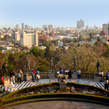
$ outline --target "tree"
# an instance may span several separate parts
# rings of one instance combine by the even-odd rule
[[[52,44],[53,43],[49,42],[46,41],[42,43],[42,45],[48,47],[46,46],[51,46]]]
[[[45,50],[45,55],[44,55],[46,59],[47,57],[48,61],[53,55],[53,51],[49,49],[51,48],[48,46],[47,46]]]
[[[108,64],[109,66],[108,60],[107,60],[103,57],[102,56],[97,54],[93,49],[93,48],[89,46],[90,47],[83,46],[79,46],[81,47],[76,47],[76,48],[74,47],[70,48],[66,53],[60,54],[59,53],[60,57],[59,55],[59,61],[56,66],[57,66],[57,69],[62,68],[65,70],[66,69],[74,69],[74,64],[72,60],[72,57],[75,57],[76,61],[76,69],[79,69],[79,67],[82,71],[83,72],[89,73],[88,72],[92,73],[96,73],[96,63],[98,59],[99,59],[99,60],[101,64],[100,69],[102,69],[105,73],[107,69],[108,71]]]
[[[75,43],[78,42],[77,38],[73,38],[73,42]]]
[[[30,49],[30,53],[34,53],[32,54],[37,57],[38,56],[44,57],[43,56],[44,54],[44,50],[40,49],[36,47],[32,47],[34,48]]]
[[[41,72],[48,72],[50,68],[50,64],[49,61],[47,61],[45,57],[44,59],[42,58],[39,59],[38,70]]]

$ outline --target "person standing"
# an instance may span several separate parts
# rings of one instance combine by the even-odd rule
[[[81,71],[80,68],[77,72],[77,76],[78,78],[76,79],[80,79],[81,75]]]
[[[2,75],[0,75],[1,87],[1,88],[3,91],[4,93],[4,79]]]
[[[108,90],[109,90],[109,81],[107,80],[106,80],[104,85],[105,87],[104,88]]]
[[[37,68],[35,75],[36,74],[40,74],[40,73]]]
[[[22,70],[21,69],[19,70],[20,76],[20,82],[22,82],[23,74]]]
[[[103,79],[103,73],[101,69],[101,72],[99,74],[101,78],[100,82],[101,81],[102,83]]]
[[[60,81],[63,76],[63,71],[60,67],[60,70],[58,76],[58,83]]]
[[[106,74],[106,80],[109,80],[109,70]]]
[[[15,83],[15,74],[16,73],[12,72],[12,79],[14,85]]]
[[[69,70],[68,75],[71,80],[71,75],[72,77],[71,73],[72,74],[71,70]]]
[[[32,73],[32,81],[35,82],[35,68]]]
[[[58,73],[63,74],[63,71],[60,67],[60,72]]]
[[[8,86],[13,86],[13,80],[12,82],[13,75],[11,71],[10,73],[10,85]]]
[[[21,76],[19,71],[18,70],[17,77],[17,82],[20,83],[21,82],[20,78],[21,80]]]

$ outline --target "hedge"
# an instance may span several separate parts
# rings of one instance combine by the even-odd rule
[[[53,82],[51,83],[43,84],[30,87],[25,88],[20,90],[15,91],[10,93],[4,97],[2,98],[5,99],[3,100],[8,99],[17,94],[20,94],[29,92],[40,89],[45,88],[52,86],[59,86],[59,83],[57,82]],[[99,91],[108,95],[109,95],[109,91],[107,90],[96,87],[84,84],[81,84],[72,82],[68,82],[67,85],[68,86],[72,86],[82,88],[86,87],[84,88],[89,88],[93,90]]]
[[[92,95],[80,93],[45,93],[41,94],[36,94],[24,96],[20,96],[20,97],[13,98],[6,100],[3,101],[2,104],[3,105],[16,102],[25,100],[30,99],[34,99],[45,98],[49,99],[50,98],[70,98],[74,99],[75,98],[88,100],[91,101],[89,100],[93,101],[102,102],[103,104],[103,102],[108,104],[109,102],[109,97],[105,97],[101,96]]]

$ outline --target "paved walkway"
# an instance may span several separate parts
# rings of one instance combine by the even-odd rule
[[[11,86],[10,88],[9,86],[5,87],[5,89],[6,91],[11,92],[22,89],[23,88],[24,88],[36,85],[49,83],[52,82],[58,82],[58,79],[56,78],[54,79],[41,79],[37,82],[36,80],[36,82],[28,81],[24,81],[21,83],[20,84],[16,83],[15,83],[14,87]],[[97,87],[104,89],[104,82],[98,82],[91,79],[68,79],[65,81],[70,82],[74,82],[83,84],[87,84]]]
[[[3,109],[109,109],[108,106],[98,104],[85,102],[81,102],[75,101],[77,102],[73,101],[42,101],[40,102],[35,102],[23,104],[20,104],[12,106],[5,108]]]

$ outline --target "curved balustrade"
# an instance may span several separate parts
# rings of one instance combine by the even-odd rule
[[[94,79],[96,81],[100,81],[100,76],[98,74],[90,73],[81,73],[81,79]],[[53,76],[54,74],[54,78],[57,78],[57,73],[52,74],[52,72],[50,73],[46,72],[40,72],[40,75],[41,79],[47,79],[45,78],[53,79],[51,78],[50,77],[51,73],[52,75]],[[22,78],[22,81],[27,81],[32,80],[32,74],[31,73],[27,74],[29,73],[25,74],[24,74]],[[6,85],[9,85],[10,84],[10,80],[9,76],[4,76],[4,82],[5,80],[4,84]],[[72,73],[72,79],[77,79],[77,73],[75,72]],[[106,80],[106,76],[104,76],[103,79],[104,82]],[[16,75],[15,80],[17,83],[17,77]],[[75,78],[73,78],[74,77],[75,75]]]

